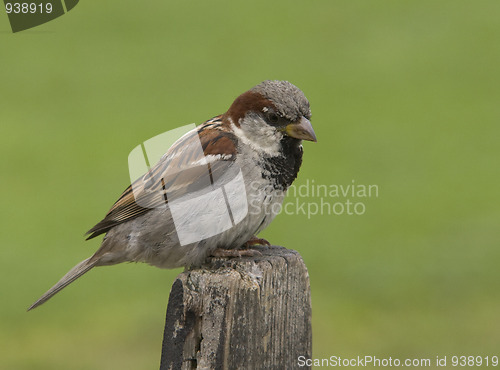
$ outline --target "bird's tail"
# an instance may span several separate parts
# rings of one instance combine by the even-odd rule
[[[51,288],[45,293],[35,302],[28,308],[28,312],[44,303],[57,293],[81,276],[90,270],[95,266],[99,259],[92,260],[92,257],[91,257],[81,262],[74,267],[65,275]]]

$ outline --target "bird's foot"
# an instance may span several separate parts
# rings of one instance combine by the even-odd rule
[[[249,257],[262,256],[261,252],[255,249],[252,249],[253,246],[259,246],[270,247],[271,245],[267,240],[259,238],[254,236],[251,238],[238,249],[225,249],[219,248],[212,252],[211,256],[216,257]]]
[[[247,257],[262,256],[262,255],[259,251],[252,249],[242,249],[244,250],[236,249],[223,249],[219,248],[210,254],[214,257]]]
[[[255,236],[254,236],[248,240],[243,246],[245,248],[250,248],[253,246],[257,245],[270,247],[271,245],[266,239],[258,238]]]

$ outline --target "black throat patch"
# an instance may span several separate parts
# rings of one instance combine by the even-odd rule
[[[264,169],[262,173],[262,177],[271,181],[275,189],[284,191],[288,189],[295,179],[299,171],[302,161],[303,150],[301,144],[301,140],[288,137],[284,137],[281,141],[281,150],[279,156],[270,157],[266,157],[262,162]]]

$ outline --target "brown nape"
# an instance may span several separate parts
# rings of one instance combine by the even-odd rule
[[[250,91],[247,91],[239,96],[233,103],[227,112],[223,116],[224,121],[231,117],[234,124],[239,127],[239,120],[244,117],[247,112],[251,111],[258,112],[262,112],[263,107],[269,107],[275,109],[274,105],[271,100],[264,98],[261,94]]]

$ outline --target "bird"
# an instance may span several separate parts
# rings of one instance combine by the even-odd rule
[[[166,152],[153,167],[128,187],[114,204],[104,218],[87,232],[87,240],[105,234],[99,249],[90,257],[77,264],[51,288],[29,307],[28,311],[39,306],[94,267],[112,265],[124,262],[142,262],[161,268],[198,267],[209,257],[231,257],[258,255],[251,247],[257,244],[270,245],[266,240],[257,238],[258,233],[267,227],[279,212],[286,192],[296,178],[302,163],[303,151],[303,140],[317,142],[311,122],[311,111],[309,101],[300,89],[288,81],[266,80],[238,96],[225,113],[208,120],[180,137]]]

